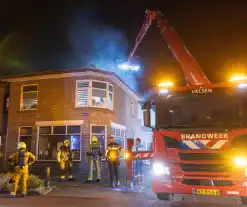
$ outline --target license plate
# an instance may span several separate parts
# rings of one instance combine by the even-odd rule
[[[220,195],[220,190],[214,189],[193,189],[193,194],[198,195]]]

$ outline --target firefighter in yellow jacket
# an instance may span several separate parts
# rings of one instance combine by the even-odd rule
[[[119,175],[120,157],[124,152],[123,147],[118,144],[115,142],[113,137],[109,137],[108,140],[108,145],[105,154],[108,165],[110,175],[111,187],[120,186]],[[116,178],[114,181],[114,177]]]
[[[100,182],[101,177],[101,173],[100,169],[102,154],[100,150],[100,144],[97,137],[95,136],[93,136],[92,139],[92,141],[89,147],[89,151],[87,153],[89,164],[88,180],[85,182],[90,183],[91,183],[93,178],[93,168],[95,164],[97,174],[97,178],[96,182]]]
[[[74,179],[72,175],[73,156],[72,152],[70,148],[70,142],[69,140],[65,140],[62,147],[60,149],[57,155],[57,160],[60,166],[60,180],[61,182],[65,181],[66,170],[67,172],[68,170],[68,180],[70,181],[74,181]]]
[[[35,161],[35,156],[30,152],[26,151],[26,145],[24,142],[20,142],[18,145],[18,151],[15,153],[9,156],[8,160],[9,164],[10,167],[13,172],[13,175],[11,179],[12,186],[11,191],[11,196],[14,197],[16,196],[16,192],[18,187],[19,180],[21,180],[21,194],[23,197],[26,196],[27,192],[27,183],[29,171],[29,165],[32,165]]]

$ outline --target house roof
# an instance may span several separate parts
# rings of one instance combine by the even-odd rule
[[[87,68],[81,68],[77,69],[71,69],[51,70],[42,72],[38,72],[22,74],[14,75],[0,76],[0,81],[9,82],[17,82],[34,80],[47,79],[57,78],[74,77],[90,75],[95,76],[108,78],[115,82],[118,86],[132,95],[139,101],[141,101],[142,97],[137,92],[132,89],[117,75],[113,72],[109,72],[100,70],[101,69]]]

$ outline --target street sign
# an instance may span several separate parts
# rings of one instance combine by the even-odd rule
[[[87,112],[82,112],[82,116],[89,116],[89,113]]]

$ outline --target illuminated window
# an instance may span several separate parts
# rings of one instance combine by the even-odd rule
[[[106,108],[106,92],[105,90],[93,89],[92,90],[92,101],[91,105],[94,107],[101,107]]]
[[[23,110],[32,110],[37,109],[38,105],[38,85],[23,85],[21,88],[21,100],[20,109]]]
[[[108,99],[109,109],[113,110],[113,86],[109,85],[108,86]]]
[[[90,107],[107,108],[111,110],[113,110],[113,86],[108,83],[99,81],[93,81],[90,80],[86,81],[77,81],[76,84],[76,107]]]
[[[67,139],[70,141],[70,145],[74,158],[74,159],[79,161],[81,157],[80,155],[81,151],[80,152],[81,126],[79,125],[74,125],[70,126],[40,126],[38,132],[39,137],[38,146],[38,160],[56,160],[57,158],[57,153],[62,145],[63,145],[63,141]]]

